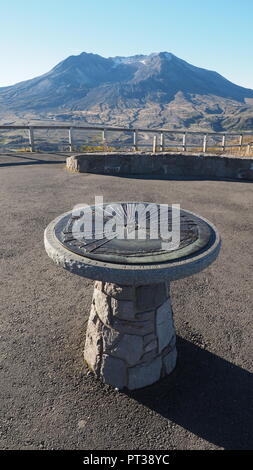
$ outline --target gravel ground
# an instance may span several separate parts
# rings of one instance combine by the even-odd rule
[[[0,398],[1,402],[0,449],[218,449],[252,449],[252,383],[249,375],[252,362],[251,334],[252,292],[252,184],[245,182],[215,181],[172,181],[126,178],[66,172],[61,155],[0,155],[0,209],[1,213],[0,248],[0,309],[1,317],[0,340]],[[69,273],[57,267],[46,255],[43,244],[43,230],[52,219],[80,202],[93,203],[95,195],[103,195],[105,202],[113,200],[138,200],[166,203],[180,203],[182,207],[210,219],[220,231],[223,241],[220,257],[211,267],[199,274],[173,283],[172,292],[179,358],[175,371],[161,382],[150,387],[127,394],[118,392],[88,376],[83,362],[82,353],[92,293],[92,282]]]

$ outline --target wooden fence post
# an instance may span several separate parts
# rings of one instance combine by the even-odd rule
[[[156,153],[157,145],[157,138],[156,134],[153,138],[153,153]]]
[[[106,129],[103,129],[102,132],[102,146],[105,147],[106,143]]]
[[[29,127],[28,132],[29,130],[29,140],[30,152],[34,152],[35,151],[34,136],[34,131],[32,127]]]
[[[73,152],[73,141],[72,128],[69,128],[69,151],[72,152]]]
[[[186,151],[186,133],[184,133],[183,136],[182,147],[183,145],[183,151]]]
[[[223,135],[222,140],[222,151],[225,151],[226,141],[226,137],[227,136]]]
[[[207,150],[207,135],[204,135],[203,142],[203,152],[205,153]]]
[[[136,128],[134,131],[133,137],[134,143],[133,141],[134,149],[136,152],[138,149],[138,131]]]
[[[162,131],[160,134],[160,151],[163,152],[164,150],[164,134]]]

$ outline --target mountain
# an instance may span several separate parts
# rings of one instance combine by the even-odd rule
[[[0,88],[0,116],[4,116],[7,112],[15,115],[17,120],[29,116],[46,119],[67,120],[75,120],[92,123],[104,123],[112,125],[182,128],[204,129],[218,131],[230,129],[253,129],[253,90],[238,86],[227,80],[216,72],[194,66],[168,52],[155,53],[148,55],[137,55],[129,57],[114,57],[104,58],[98,55],[84,52],[77,56],[71,56],[61,62],[46,74],[8,87]]]

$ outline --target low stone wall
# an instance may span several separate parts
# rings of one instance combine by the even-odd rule
[[[180,178],[231,179],[248,180],[253,181],[253,158],[238,157],[220,156],[208,154],[203,154],[147,153],[136,152],[132,153],[123,153],[89,153],[72,156],[67,158],[66,165],[69,170],[80,172],[116,175],[128,176],[132,175],[162,177],[166,179]]]

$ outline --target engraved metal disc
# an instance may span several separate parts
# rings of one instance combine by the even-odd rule
[[[184,210],[180,209],[180,235],[177,245],[173,240],[173,228],[172,207],[158,204],[151,203],[121,202],[93,206],[70,213],[62,217],[55,228],[55,235],[65,248],[84,257],[106,262],[125,264],[149,264],[170,262],[196,256],[211,245],[214,234],[209,224],[202,219]],[[113,225],[113,221],[117,220],[117,225]],[[110,233],[110,227],[114,229]]]

